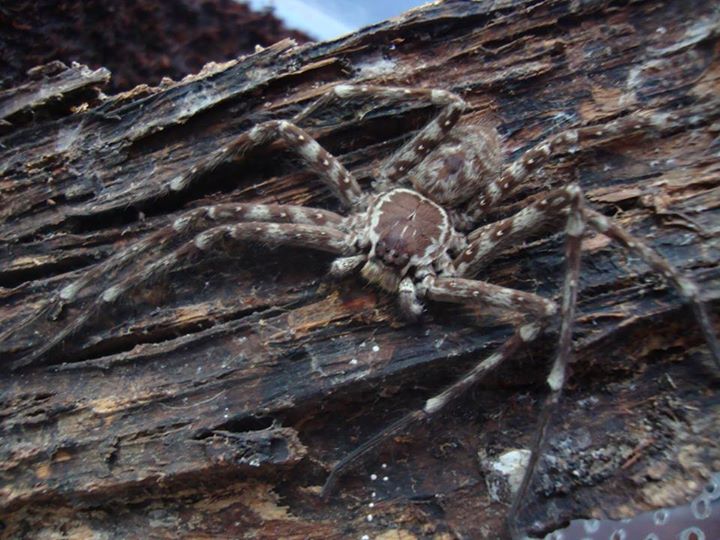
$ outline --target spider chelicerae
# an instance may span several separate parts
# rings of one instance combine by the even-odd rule
[[[494,207],[553,156],[573,151],[580,144],[600,144],[625,135],[666,127],[675,120],[670,112],[645,111],[621,117],[598,126],[585,126],[560,132],[535,145],[510,164],[505,164],[497,131],[486,125],[462,125],[458,123],[467,103],[447,90],[350,85],[340,84],[289,121],[266,121],[252,128],[229,147],[218,150],[217,163],[236,153],[281,139],[324,183],[348,211],[345,216],[325,209],[279,204],[223,204],[193,209],[176,219],[169,227],[129,247],[60,292],[56,303],[70,303],[91,279],[96,279],[111,265],[129,264],[139,253],[151,250],[159,236],[182,235],[189,241],[126,280],[110,285],[93,305],[42,346],[26,356],[19,365],[26,364],[51,351],[102,309],[144,282],[167,271],[194,252],[210,250],[227,238],[314,249],[337,254],[330,273],[338,278],[359,270],[365,279],[398,298],[399,309],[407,319],[416,319],[422,314],[424,301],[479,304],[517,312],[522,322],[504,344],[449,387],[366,442],[335,465],[322,491],[328,495],[340,474],[379,443],[416,421],[432,416],[524,345],[536,339],[556,316],[561,318],[558,350],[547,381],[550,390],[539,423],[526,472],[510,513],[512,524],[537,462],[552,411],[559,400],[571,351],[571,336],[580,267],[581,240],[587,226],[613,239],[667,279],[691,305],[716,363],[720,366],[720,349],[696,285],[646,244],[631,235],[611,219],[587,207],[580,186],[572,184],[536,195],[526,207],[510,217],[472,228]],[[297,124],[325,104],[365,96],[396,100],[429,100],[439,111],[421,130],[376,169],[372,192],[364,193],[354,175]],[[492,284],[476,278],[484,267],[505,250],[556,223],[559,215],[565,223],[567,267],[560,304],[535,294]],[[188,176],[177,178],[168,188],[180,191],[195,173],[194,169]]]

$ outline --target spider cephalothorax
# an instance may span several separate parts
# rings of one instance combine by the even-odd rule
[[[437,271],[447,271],[452,263],[447,250],[459,247],[462,238],[452,228],[448,214],[441,206],[414,190],[403,188],[396,188],[380,194],[372,200],[362,221],[364,229],[360,235],[359,247],[368,249],[368,259],[362,270],[363,276],[370,281],[379,285],[388,292],[397,292],[400,281],[412,271],[413,278],[420,279]]]
[[[504,219],[471,228],[553,155],[574,150],[577,143],[602,143],[629,133],[641,133],[673,122],[671,113],[645,112],[618,118],[599,126],[585,126],[560,132],[530,148],[510,164],[504,165],[499,136],[493,127],[481,125],[455,126],[466,106],[459,96],[444,90],[339,85],[290,121],[268,121],[254,127],[233,145],[241,151],[280,139],[314,171],[348,211],[344,216],[331,211],[301,206],[247,203],[218,205],[191,210],[174,220],[170,226],[118,253],[76,282],[63,288],[45,310],[55,313],[62,304],[73,301],[88,281],[155,249],[160,240],[171,236],[185,244],[153,262],[130,278],[111,285],[86,311],[22,360],[27,363],[55,348],[99,311],[148,280],[166,272],[191,253],[208,251],[225,238],[310,248],[337,254],[330,273],[343,276],[359,269],[366,279],[398,297],[402,314],[414,319],[422,312],[423,300],[485,305],[515,311],[522,319],[516,331],[498,350],[482,360],[462,378],[340,461],[331,472],[323,492],[328,493],[338,475],[353,461],[393,433],[414,421],[434,414],[522,346],[535,340],[555,314],[561,314],[561,326],[558,353],[546,382],[551,391],[540,422],[531,460],[511,514],[517,509],[534,468],[550,414],[562,391],[569,356],[579,273],[581,240],[586,227],[593,228],[635,254],[668,280],[692,306],[719,369],[720,349],[696,285],[673,268],[670,263],[611,219],[585,206],[582,190],[574,183],[536,195],[522,210]],[[364,193],[353,174],[297,124],[319,107],[333,101],[367,95],[390,99],[421,99],[440,107],[436,117],[376,169],[373,193]],[[503,251],[555,222],[558,214],[565,220],[567,270],[560,305],[539,295],[495,285],[476,278],[479,271]],[[233,153],[227,147],[218,151],[224,157]],[[0,340],[15,332],[11,327]]]

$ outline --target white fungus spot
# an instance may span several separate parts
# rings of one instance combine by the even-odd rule
[[[385,476],[381,479],[385,482],[389,481],[389,477],[387,476]]]
[[[372,514],[368,514],[366,517],[366,518],[368,522],[372,522],[374,518]]]
[[[378,345],[374,345],[372,348],[372,351],[377,353],[378,351],[379,353],[380,347]]]
[[[374,473],[370,475],[371,482],[372,481],[378,480],[376,479],[378,478],[377,474]]]

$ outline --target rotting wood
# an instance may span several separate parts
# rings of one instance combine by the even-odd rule
[[[61,288],[94,271],[108,256],[169,224],[186,209],[212,203],[242,201],[294,203],[337,209],[330,195],[288,159],[281,145],[228,160],[213,157],[260,119],[290,117],[338,81],[442,87],[460,93],[473,105],[465,120],[497,123],[510,157],[562,126],[595,123],[643,108],[673,110],[688,123],[646,138],[635,137],[558,161],[488,218],[498,218],[520,208],[525,195],[577,178],[596,208],[615,217],[695,278],[717,314],[720,296],[720,163],[717,155],[720,15],[706,2],[452,2],[429,6],[332,42],[296,47],[288,41],[161,88],[141,87],[58,118],[30,117],[0,138],[0,322],[0,333],[27,321],[2,342],[0,496],[7,537],[65,533],[163,537],[217,535],[296,538],[399,537],[497,538],[507,506],[490,499],[478,459],[528,445],[543,393],[542,380],[553,350],[553,332],[435,421],[395,439],[343,480],[333,501],[321,502],[316,495],[331,464],[364,439],[435,392],[500,342],[508,329],[485,314],[435,304],[419,326],[401,321],[391,299],[354,278],[335,283],[324,279],[331,258],[321,254],[241,245],[202,261],[193,260],[100,315],[56,353],[14,372],[22,356],[75,317],[113,280],[127,277],[130,267],[97,274],[76,301],[32,318]],[[718,385],[691,315],[659,279],[597,235],[586,240],[573,375],[549,448],[555,462],[542,470],[526,517],[544,526],[577,516],[619,516],[689,500],[711,470],[720,470]],[[319,110],[305,126],[352,171],[367,173],[430,114],[424,104],[356,104]],[[522,245],[492,265],[483,278],[554,297],[562,274],[562,239],[554,237]],[[136,259],[140,266],[158,258],[154,251]]]

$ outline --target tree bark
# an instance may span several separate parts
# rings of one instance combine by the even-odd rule
[[[119,268],[98,272],[111,255],[166,227],[190,208],[228,202],[289,203],[339,210],[331,194],[295,162],[281,144],[218,160],[217,154],[260,120],[289,118],[339,82],[443,88],[460,94],[472,105],[462,123],[491,122],[499,128],[509,161],[549,134],[570,127],[604,122],[642,109],[673,112],[682,122],[559,157],[485,218],[490,222],[519,210],[530,195],[577,180],[585,191],[590,205],[642,237],[697,283],[716,320],[720,299],[719,14],[710,2],[511,0],[435,3],[334,41],[297,47],[290,40],[163,87],[141,87],[109,98],[97,90],[107,79],[104,71],[50,66],[25,85],[1,94],[0,183],[0,335],[0,509],[7,538],[106,535],[110,537],[404,538],[498,538],[508,502],[491,498],[485,464],[507,450],[530,446],[557,335],[556,326],[435,420],[395,437],[342,479],[328,502],[317,496],[331,465],[375,432],[441,390],[508,337],[514,318],[450,305],[430,305],[419,324],[403,321],[392,298],[354,277],[335,282],[326,279],[330,256],[303,250],[232,244],[204,259],[186,259],[164,277],[142,285],[95,316],[59,348],[29,364],[22,359],[85,312],[106,288],[167,253],[173,239]],[[574,361],[568,388],[522,519],[541,531],[578,516],[617,517],[688,501],[720,466],[718,378],[690,310],[661,278],[598,234],[585,238]],[[354,102],[320,109],[302,125],[370,187],[370,171],[435,112],[425,103]],[[480,278],[557,299],[563,275],[562,235],[540,235],[497,260]],[[62,302],[59,291],[87,276],[76,299]]]

